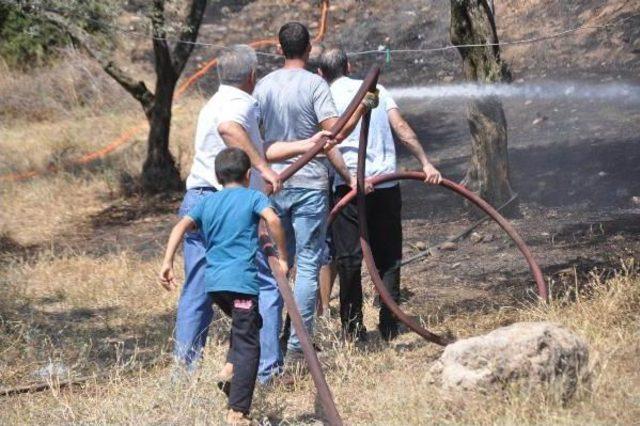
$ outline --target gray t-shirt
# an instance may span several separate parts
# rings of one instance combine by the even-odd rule
[[[261,122],[265,145],[278,141],[296,141],[313,136],[319,129],[319,123],[329,118],[338,116],[337,110],[334,104],[328,84],[319,76],[303,69],[279,69],[269,74],[259,81],[253,93],[260,106],[261,114]],[[328,190],[328,166],[326,157],[320,156],[313,159],[289,179],[284,186]],[[271,164],[274,170],[280,172],[295,161],[297,157]]]

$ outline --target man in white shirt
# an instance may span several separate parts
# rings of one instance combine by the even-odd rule
[[[217,70],[220,82],[219,89],[201,110],[198,119],[195,140],[195,154],[192,167],[186,183],[187,191],[178,214],[184,217],[206,194],[222,188],[215,176],[214,161],[219,152],[228,147],[236,147],[246,152],[258,173],[252,173],[251,188],[262,189],[264,179],[272,185],[276,192],[282,187],[277,173],[270,169],[263,155],[263,144],[259,128],[260,109],[256,100],[251,95],[255,85],[257,60],[255,52],[249,46],[239,45],[228,49],[219,58]],[[179,299],[175,330],[175,358],[190,373],[195,370],[206,341],[208,330],[213,314],[211,296],[205,291],[204,274],[206,265],[204,241],[200,231],[186,233],[184,241],[185,282]],[[263,382],[281,370],[283,359],[278,340],[280,325],[277,321],[265,321],[260,333],[261,345],[261,355],[258,379]],[[260,249],[256,259],[260,284],[259,308],[262,318],[275,318],[282,310],[282,300],[268,265],[264,253]],[[306,140],[292,143],[290,150],[302,153],[309,149],[326,134],[319,133]]]
[[[400,295],[400,265],[402,253],[401,196],[398,181],[377,185],[373,192],[367,195],[367,220],[372,251],[384,285],[397,303]],[[438,184],[442,177],[429,161],[416,135],[401,115],[398,107],[383,86],[379,85],[379,106],[372,110],[368,138],[366,169],[366,178],[396,172],[396,153],[392,130],[420,163],[426,176],[425,183]],[[341,211],[332,226],[340,285],[340,313],[344,336],[349,339],[364,340],[367,334],[363,323],[361,275],[362,254],[360,244],[355,199]],[[320,57],[319,72],[329,83],[333,99],[339,112],[343,112],[363,81],[349,78],[350,67],[345,50],[336,48],[325,51]],[[338,146],[351,173],[356,173],[360,132],[360,122],[356,129]],[[396,337],[398,333],[397,320],[383,303],[379,315],[379,329],[383,338],[388,341]],[[337,201],[352,189],[337,175],[333,190]]]

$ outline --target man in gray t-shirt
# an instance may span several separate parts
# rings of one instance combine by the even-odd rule
[[[329,130],[336,123],[338,116],[328,84],[320,77],[304,69],[311,48],[308,30],[301,23],[286,23],[279,31],[279,40],[285,59],[283,67],[265,76],[257,85],[253,93],[260,106],[266,158],[272,163],[273,169],[279,172],[283,170],[304,152],[295,141],[309,137],[321,129]],[[319,155],[285,182],[281,191],[271,198],[286,231],[289,254],[295,254],[297,269],[294,296],[307,330],[312,333],[317,294],[319,269],[326,235],[326,224],[328,209],[328,161],[332,164],[345,181],[354,186],[355,178],[351,176],[338,149],[329,149],[325,156]],[[367,106],[360,104],[355,115],[335,139],[342,140],[352,131]],[[288,352],[293,359],[301,355],[300,342],[294,330],[288,343]],[[280,320],[277,318],[264,318],[264,322]],[[290,255],[290,262],[295,257]]]
[[[328,119],[339,117],[334,104],[329,86],[320,76],[309,72],[302,68],[281,68],[267,75],[258,84],[254,92],[254,97],[258,100],[261,110],[261,117],[265,142],[268,148],[273,141],[295,141],[308,138],[318,131],[319,124]],[[284,188],[304,188],[324,190],[328,189],[328,166],[326,157],[322,155],[313,159],[297,173],[284,183]],[[272,168],[279,173],[295,161],[297,157],[272,161]]]

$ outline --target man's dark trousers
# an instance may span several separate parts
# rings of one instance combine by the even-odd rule
[[[227,361],[233,364],[233,375],[231,381],[229,397],[229,408],[247,414],[249,414],[256,381],[260,356],[260,330],[262,322],[258,306],[258,296],[225,291],[210,293],[215,304],[224,312],[231,317],[231,329],[230,344]]]
[[[386,288],[394,300],[398,303],[400,295],[400,265],[402,254],[401,195],[399,184],[392,187],[377,189],[366,196],[366,211],[370,244],[377,267]],[[332,225],[333,239],[335,245],[337,265],[340,282],[340,313],[343,329],[349,336],[363,327],[361,271],[362,253],[360,242],[356,201],[355,199],[339,213]],[[379,329],[383,338],[388,341],[398,335],[397,320],[385,304],[381,304],[379,316]],[[336,202],[350,191],[349,186],[338,186],[335,192]]]

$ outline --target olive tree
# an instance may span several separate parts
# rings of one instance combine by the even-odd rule
[[[464,184],[494,205],[502,205],[513,197],[513,192],[510,184],[507,145],[507,124],[501,100],[496,96],[484,96],[470,100],[467,109],[467,115],[472,141],[472,153]],[[451,16],[450,37],[453,44],[457,46],[462,59],[464,74],[467,80],[482,84],[507,82],[511,82],[511,75],[506,64],[501,58],[492,5],[485,0],[451,0]],[[513,205],[508,211],[513,212],[517,209]]]
[[[140,103],[149,123],[147,156],[142,169],[141,184],[144,191],[148,193],[156,193],[181,189],[180,175],[174,159],[169,150],[169,142],[172,112],[172,105],[178,79],[183,71],[193,49],[207,4],[207,0],[190,0],[186,2],[174,2],[182,9],[181,22],[176,22],[172,14],[171,24],[168,23],[168,12],[169,0],[153,0],[146,3],[146,14],[150,22],[149,37],[153,46],[155,78],[155,83],[153,91],[141,80],[135,78],[116,62],[114,45],[99,40],[85,29],[81,23],[86,21],[85,10],[87,3],[101,3],[112,6],[117,2],[106,0],[100,2],[96,0],[83,1],[77,0],[61,2],[52,0],[44,1],[18,2],[21,10],[31,13],[63,30],[76,45],[80,47],[99,63],[105,72],[121,85],[124,89]],[[171,43],[168,36],[170,32],[175,34],[175,41]],[[104,25],[108,28],[111,23],[105,18]]]

